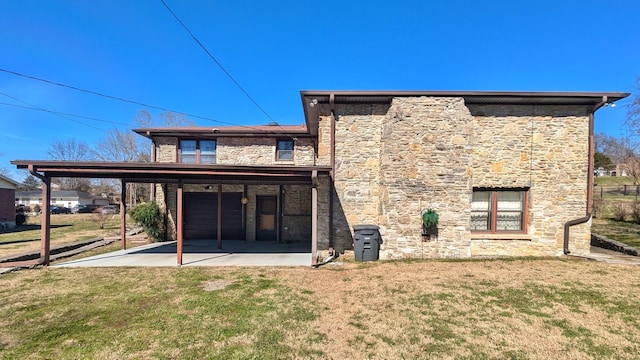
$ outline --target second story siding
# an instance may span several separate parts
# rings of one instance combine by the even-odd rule
[[[315,165],[314,139],[307,137],[254,137],[240,136],[236,137],[223,136],[204,139],[169,137],[154,137],[156,156],[156,162],[180,163],[180,148],[181,140],[188,140],[181,143],[192,146],[195,140],[197,151],[201,151],[199,144],[215,139],[215,164],[230,165],[280,165],[311,166]],[[278,142],[291,143],[293,149],[282,152],[279,159],[277,150]],[[195,155],[191,155],[191,149],[188,158],[195,161]],[[197,158],[202,159],[202,155]]]

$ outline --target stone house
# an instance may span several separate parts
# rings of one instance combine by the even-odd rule
[[[183,240],[217,241],[220,248],[227,241],[258,241],[290,243],[309,251],[312,265],[328,254],[353,251],[353,226],[365,224],[379,226],[381,235],[380,258],[458,258],[512,256],[551,256],[589,253],[592,204],[594,113],[601,107],[627,97],[629,93],[597,92],[345,91],[301,91],[305,124],[298,126],[240,126],[134,129],[152,142],[152,163],[102,163],[88,162],[12,161],[19,169],[27,169],[43,181],[43,198],[48,197],[51,177],[87,177],[116,178],[122,180],[122,198],[126,198],[126,182],[148,182],[165,216],[166,239],[177,239],[177,264],[182,264]],[[437,235],[425,233],[421,215],[429,208],[439,213]],[[125,217],[121,211],[121,232],[124,239]]]
[[[394,92],[302,91],[301,96],[306,123],[302,126],[212,127],[140,129],[134,131],[152,140],[154,162],[206,164],[212,168],[233,168],[247,178],[229,178],[212,181],[202,178],[184,185],[184,238],[215,238],[220,223],[223,239],[309,243],[311,252],[322,254],[352,250],[352,227],[358,224],[378,225],[384,241],[380,248],[380,258],[455,258],[509,256],[549,256],[589,252],[593,145],[593,114],[599,107],[627,96],[621,93],[469,92]],[[157,184],[156,198],[167,211],[169,238],[177,238],[177,184]],[[308,172],[318,171],[314,177],[287,179],[282,176],[274,180],[252,171],[256,166],[285,172],[296,169]],[[424,236],[421,215],[427,209],[434,209],[439,215],[438,236]],[[317,224],[312,224],[313,213],[317,211]]]

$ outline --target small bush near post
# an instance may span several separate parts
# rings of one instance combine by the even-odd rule
[[[111,216],[110,214],[104,214],[100,212],[97,212],[93,214],[93,221],[98,225],[100,229],[104,229],[104,227],[106,223]]]
[[[603,212],[605,208],[604,200],[600,199],[595,199],[593,202],[593,216],[594,218],[598,218],[601,217]]]
[[[631,214],[633,222],[636,224],[640,224],[640,204],[639,202],[635,202],[637,203],[634,203]]]
[[[625,204],[621,203],[617,203],[612,205],[611,206],[611,210],[613,215],[613,219],[620,222],[625,221],[628,212],[626,207]]]
[[[163,227],[162,214],[156,202],[152,202],[139,205],[129,210],[128,213],[135,222],[142,226],[147,235],[155,241],[163,241]]]
[[[17,206],[16,205],[15,212],[16,210],[15,220],[16,226],[20,226],[24,224],[26,222],[27,216],[27,212],[30,212],[30,209],[21,205]]]

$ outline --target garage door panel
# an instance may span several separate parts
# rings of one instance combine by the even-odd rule
[[[185,238],[194,239],[217,239],[218,194],[209,192],[197,193],[189,192],[184,194],[184,234]],[[222,238],[226,240],[233,239],[243,239],[242,233],[242,205],[241,203],[242,193],[222,193]]]

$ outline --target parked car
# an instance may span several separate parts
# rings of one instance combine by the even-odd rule
[[[103,214],[118,214],[120,210],[119,206],[117,205],[104,205],[99,208],[98,211],[99,212]]]
[[[50,213],[53,214],[71,214],[71,209],[66,207],[56,206],[51,206],[50,209]]]
[[[75,214],[78,213],[92,213],[96,211],[98,209],[99,205],[85,204],[80,204],[82,205],[77,205],[72,208],[71,212]]]

